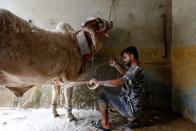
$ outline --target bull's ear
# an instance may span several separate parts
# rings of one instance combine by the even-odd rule
[[[91,17],[87,18],[87,20],[83,23],[82,24],[82,28],[87,27],[93,27],[94,25],[95,23],[96,25],[96,21],[97,17]]]
[[[94,47],[96,51],[96,43],[97,43],[95,31],[91,28],[85,27],[83,29],[84,31],[89,33]]]

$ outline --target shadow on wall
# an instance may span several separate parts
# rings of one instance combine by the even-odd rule
[[[147,82],[146,88],[145,91],[143,98],[144,102],[144,110],[164,110],[171,111],[171,106],[172,92],[172,88],[168,85],[158,80],[154,79],[151,78],[147,76],[146,82]]]
[[[179,88],[175,87],[174,86],[173,93],[173,107],[175,112],[179,113],[183,113],[183,114],[186,118],[190,119],[195,122],[196,122],[196,99],[195,101],[196,88],[193,88],[189,90],[183,90],[182,88],[178,87]]]

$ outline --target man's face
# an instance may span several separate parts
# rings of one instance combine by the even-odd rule
[[[132,65],[131,64],[131,59],[132,61],[131,57],[132,59],[132,54],[128,53],[124,53],[123,56],[123,62],[128,66]]]

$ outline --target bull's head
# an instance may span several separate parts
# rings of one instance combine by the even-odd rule
[[[105,37],[108,37],[108,33],[107,35],[108,30],[112,28],[113,26],[113,25],[112,21],[107,21],[101,18],[96,17],[93,17],[89,18],[86,22],[82,24],[82,28],[87,34],[89,38],[90,36],[91,42],[92,40],[91,48],[93,52],[97,52],[101,50],[102,46],[102,42]]]

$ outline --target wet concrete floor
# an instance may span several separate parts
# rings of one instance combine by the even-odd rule
[[[110,111],[110,116],[112,119],[112,126],[113,130],[111,131],[196,131],[196,123],[194,123],[180,116],[170,112],[171,113],[166,113],[158,111],[148,111],[150,112],[145,112],[142,116],[140,122],[140,127],[132,129],[125,127],[121,126],[127,121],[124,118],[120,117],[118,113],[111,113]]]

